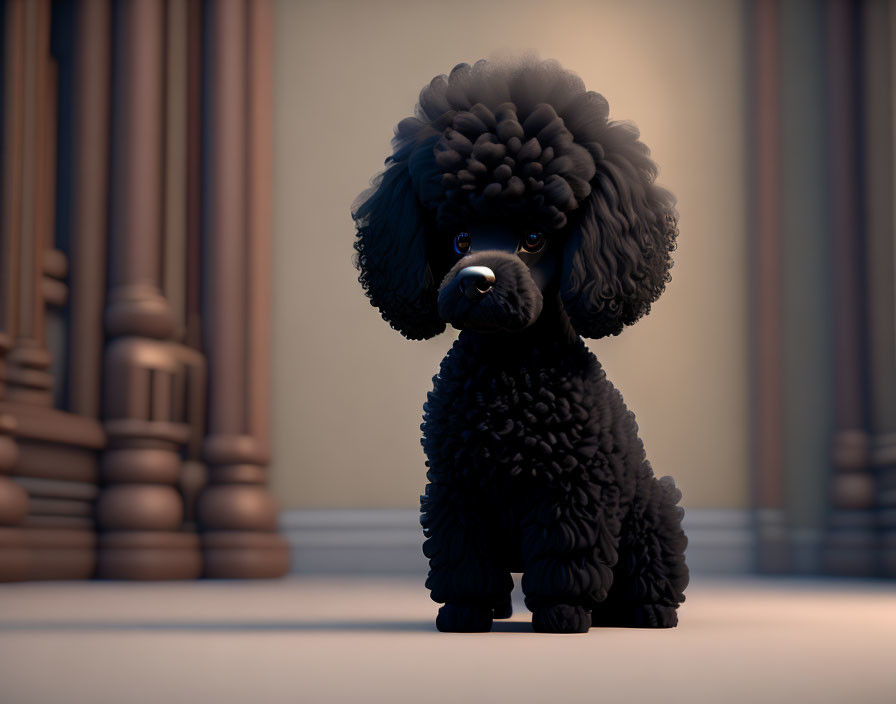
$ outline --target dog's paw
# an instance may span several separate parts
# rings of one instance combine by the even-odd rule
[[[513,612],[512,607],[511,598],[510,597],[493,607],[493,615],[495,619],[506,619],[511,617]]]
[[[676,627],[678,622],[677,612],[674,607],[652,604],[644,604],[634,609],[632,615],[632,621],[631,626],[642,628],[669,628]]]
[[[594,626],[605,626],[639,628],[672,628],[677,626],[678,621],[676,608],[670,606],[651,604],[642,604],[638,605],[603,609],[597,607],[592,614]]]
[[[582,607],[561,604],[534,610],[532,621],[534,631],[544,633],[587,633],[591,625],[591,614]]]
[[[492,608],[486,608],[453,604],[448,603],[440,608],[436,621],[436,626],[439,631],[446,632],[462,632],[466,633],[479,632],[487,632],[491,630],[493,615]]]

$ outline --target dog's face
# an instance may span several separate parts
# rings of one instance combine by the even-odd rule
[[[540,316],[545,290],[556,283],[558,267],[558,240],[536,228],[512,222],[471,222],[445,240],[451,244],[445,247],[444,260],[451,264],[438,289],[438,313],[442,320],[458,329],[473,329],[481,332],[518,331],[530,326]]]
[[[353,206],[359,281],[386,321],[409,339],[426,339],[443,331],[446,325],[482,331],[514,331],[526,328],[539,317],[545,290],[558,295],[574,329],[583,337],[613,336],[648,312],[665,287],[677,233],[673,196],[654,183],[657,170],[633,125],[608,120],[608,102],[597,93],[586,91],[581,79],[551,62],[460,65],[447,76],[436,77],[421,93],[415,115],[398,123],[387,168]]]

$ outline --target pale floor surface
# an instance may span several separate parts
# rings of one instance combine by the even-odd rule
[[[896,703],[896,583],[752,579],[693,579],[680,613],[681,626],[670,631],[594,629],[587,635],[544,635],[532,633],[517,590],[514,617],[489,634],[440,634],[434,628],[435,606],[419,579],[301,577],[272,582],[124,583],[60,583],[0,585],[0,703],[75,703],[329,702],[583,702],[832,703]]]

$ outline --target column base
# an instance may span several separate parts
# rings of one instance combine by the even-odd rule
[[[793,564],[791,547],[788,541],[782,538],[766,537],[761,536],[757,542],[756,568],[759,573],[766,574],[790,574],[793,568]]]
[[[186,580],[198,578],[203,570],[198,536],[192,533],[152,531],[123,531],[101,534],[99,538],[97,577],[103,579],[132,580]]]
[[[207,578],[226,579],[278,578],[288,573],[290,568],[290,556],[287,542],[283,537],[275,533],[232,531],[212,531],[201,534],[204,566],[203,576]]]
[[[885,534],[882,538],[881,557],[883,576],[890,578],[896,577],[896,532],[890,532]]]
[[[762,574],[786,574],[791,572],[793,567],[792,548],[783,511],[779,509],[759,509],[756,513],[756,529],[757,533],[756,554],[756,569]]]
[[[823,554],[823,566],[826,573],[844,576],[877,576],[880,571],[880,541],[876,534],[875,517],[871,511],[863,510],[835,510],[830,519]]]
[[[877,528],[879,532],[881,544],[881,565],[883,577],[896,578],[896,435],[889,435],[878,437],[876,443],[877,447],[874,458],[877,468],[877,491],[879,503],[877,514]]]
[[[824,552],[823,559],[824,573],[839,576],[872,577],[878,576],[879,557],[875,546],[872,541],[865,536],[856,536],[845,535],[841,536],[830,536]]]
[[[30,551],[26,544],[23,530],[19,528],[0,527],[0,582],[8,582],[23,581],[27,579],[30,565]]]
[[[18,526],[29,512],[29,499],[26,491],[5,476],[0,475],[0,525],[9,526]]]
[[[29,565],[26,580],[77,580],[88,579],[93,576],[96,565],[96,533],[92,530],[66,530],[35,528],[24,528],[23,533],[25,542],[30,554]]]

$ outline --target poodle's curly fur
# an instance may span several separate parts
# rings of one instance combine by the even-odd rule
[[[614,335],[647,313],[668,282],[677,229],[673,196],[654,183],[657,170],[634,125],[609,120],[606,100],[556,63],[528,58],[518,62],[462,64],[423,88],[415,114],[398,123],[386,169],[353,205],[359,282],[387,322],[409,339],[425,339],[444,331],[447,322],[462,331],[443,362],[424,407],[423,440],[430,482],[421,501],[426,553],[431,568],[427,583],[435,601],[444,603],[436,622],[440,630],[481,631],[510,612],[511,571],[524,571],[523,587],[536,631],[584,632],[592,625],[672,627],[688,580],[678,490],[669,476],[656,480],[637,434],[636,420],[581,338]],[[459,232],[490,242],[537,230],[547,254],[532,257],[515,245],[467,251],[450,249]],[[472,267],[494,273],[492,287],[471,295],[463,282]]]

